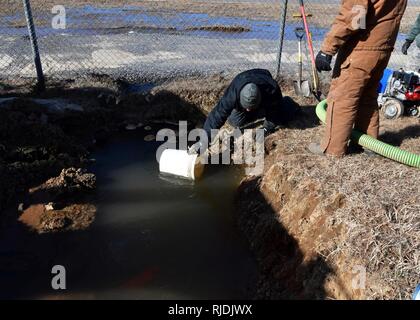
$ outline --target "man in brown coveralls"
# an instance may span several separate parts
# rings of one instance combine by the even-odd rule
[[[335,156],[342,156],[346,153],[352,129],[354,128],[371,136],[377,138],[379,131],[379,113],[377,101],[379,82],[388,63],[395,44],[401,20],[407,5],[407,0],[342,0],[340,11],[317,56],[316,63],[318,71],[331,71],[331,57],[337,54],[330,91],[327,99],[328,106],[326,132],[321,145],[312,144],[308,147],[310,151],[317,154],[327,154]]]

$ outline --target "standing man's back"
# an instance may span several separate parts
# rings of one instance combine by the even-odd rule
[[[324,41],[321,51],[334,56],[344,44],[349,51],[355,50],[364,51],[370,50],[393,51],[397,37],[401,20],[407,4],[407,0],[344,0],[339,14],[335,21],[331,30]]]

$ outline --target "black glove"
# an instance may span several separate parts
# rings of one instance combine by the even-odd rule
[[[263,129],[265,133],[265,134],[269,134],[273,133],[276,129],[276,127],[274,123],[270,121],[265,120],[263,127]]]
[[[325,71],[330,71],[332,70],[331,66],[332,56],[321,51],[320,51],[317,56],[316,59],[316,67],[318,71],[318,72]]]
[[[402,47],[402,52],[405,56],[406,55],[408,54],[408,50],[412,43],[412,41],[408,40],[407,39]]]

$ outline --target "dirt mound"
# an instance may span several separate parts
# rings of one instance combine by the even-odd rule
[[[39,233],[44,233],[68,231],[82,230],[88,228],[94,220],[96,213],[96,207],[91,204],[75,204],[65,207],[60,210],[47,210],[49,205],[40,204],[36,205],[32,205],[23,212],[19,219],[19,221],[31,228]]]
[[[58,177],[55,177],[48,180],[40,186],[31,189],[29,193],[33,194],[37,192],[48,192],[52,196],[57,197],[63,195],[67,195],[78,192],[85,192],[90,191],[95,189],[96,180],[96,176],[94,174],[86,173],[83,169],[69,168],[67,169],[63,169]]]
[[[87,173],[84,169],[69,168],[63,169],[58,177],[51,178],[41,185],[29,190],[28,198],[25,204],[22,204],[20,209],[23,211],[19,218],[21,222],[40,233],[85,229],[93,222],[96,212],[96,207],[90,203],[86,203],[87,196],[96,188],[96,175]]]
[[[40,183],[43,179],[59,173],[63,167],[80,166],[85,160],[87,153],[85,146],[76,142],[73,138],[66,134],[62,127],[56,125],[50,116],[46,113],[44,108],[24,99],[16,99],[10,107],[0,108],[0,181],[0,212],[16,193],[22,192],[32,183]]]

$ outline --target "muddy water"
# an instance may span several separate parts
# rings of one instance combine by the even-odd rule
[[[74,35],[93,35],[115,33],[125,33],[129,32],[136,33],[152,32],[178,34],[215,38],[252,39],[265,39],[270,40],[278,38],[279,30],[279,22],[275,20],[259,20],[225,16],[215,16],[204,13],[191,13],[163,11],[148,14],[144,7],[137,6],[124,6],[116,8],[107,8],[88,5],[80,8],[70,8],[66,9],[68,27],[64,30],[53,29],[47,24],[38,26],[37,31],[38,36],[42,37],[51,34]],[[198,27],[220,25],[227,27],[241,26],[250,30],[246,32],[219,32],[194,29]],[[2,33],[10,35],[25,35],[25,29],[7,26],[0,27]],[[286,40],[296,40],[294,32],[295,27],[301,24],[294,23],[286,25]],[[324,28],[313,28],[313,40],[322,40],[328,30]],[[12,23],[17,23],[24,18],[21,14],[5,17],[5,22]],[[95,26],[92,26],[92,17],[95,21]]]
[[[0,237],[1,268],[0,279],[3,285],[0,289],[0,297],[49,298],[78,298],[101,299],[115,298],[142,299],[194,299],[229,298],[238,299],[251,297],[256,280],[256,266],[246,244],[237,233],[232,215],[234,191],[238,184],[239,172],[232,168],[222,167],[210,167],[200,183],[194,185],[181,180],[170,179],[158,175],[158,165],[155,159],[156,142],[144,142],[144,136],[153,132],[137,130],[127,132],[122,136],[112,141],[94,154],[96,162],[90,169],[97,174],[98,189],[95,196],[98,207],[97,218],[89,230],[50,235],[34,235],[20,225],[8,229]],[[66,267],[67,289],[63,291],[51,290],[51,267],[57,264]]]

